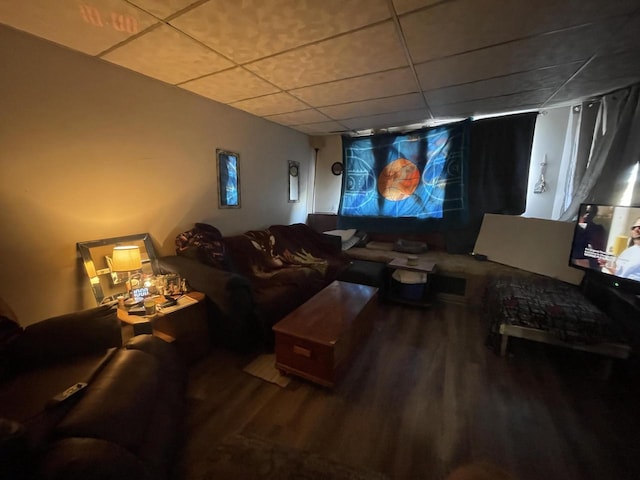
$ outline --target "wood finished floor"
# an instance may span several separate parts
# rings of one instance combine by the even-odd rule
[[[374,331],[339,386],[333,392],[298,379],[284,389],[246,374],[241,370],[254,357],[217,349],[190,369],[186,439],[178,457],[175,480],[200,478],[206,452],[227,435],[237,432],[259,435],[285,445],[318,453],[347,464],[377,470],[395,479],[442,479],[454,466],[474,460],[487,460],[504,468],[521,480],[592,480],[640,478],[640,424],[637,406],[640,402],[639,374],[615,364],[612,376],[606,382],[599,377],[599,357],[554,348],[516,339],[511,341],[509,357],[501,359],[483,345],[486,329],[478,308],[439,303],[427,310],[384,304],[379,305]]]

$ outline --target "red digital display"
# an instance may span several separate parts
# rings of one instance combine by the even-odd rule
[[[126,32],[130,34],[135,34],[139,32],[139,28],[137,20],[135,18],[128,15],[117,13],[112,11],[105,15],[96,7],[84,4],[79,4],[80,12],[82,19],[87,23],[96,27],[109,27],[120,32]]]

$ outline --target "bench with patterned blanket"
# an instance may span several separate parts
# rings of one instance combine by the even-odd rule
[[[503,356],[506,352],[509,337],[516,337],[600,354],[617,358],[628,358],[631,349],[624,342],[609,317],[589,301],[576,286],[544,276],[535,275],[530,277],[518,277],[506,276],[493,278],[489,283],[486,293],[486,306],[489,323],[488,343]]]

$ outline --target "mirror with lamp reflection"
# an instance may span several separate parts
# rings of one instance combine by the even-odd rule
[[[157,272],[156,255],[151,239],[148,233],[133,235],[88,241],[78,242],[77,247],[83,262],[96,302],[100,305],[116,303],[119,296],[130,297],[135,297],[137,291],[142,297],[143,290],[153,287],[145,284],[147,279],[152,279]]]

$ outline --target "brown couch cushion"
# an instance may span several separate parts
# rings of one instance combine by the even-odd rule
[[[122,334],[116,310],[109,306],[102,306],[53,317],[27,326],[24,331],[10,346],[10,354],[16,368],[22,370],[67,358],[79,355],[86,355],[97,351],[101,352],[111,347],[118,347],[122,345]]]
[[[162,374],[157,360],[152,356],[137,350],[120,349],[101,372],[86,389],[83,396],[75,407],[60,423],[55,430],[60,437],[87,437],[98,438],[116,443],[135,452],[138,447],[143,443],[151,417],[153,404],[157,399]]]

